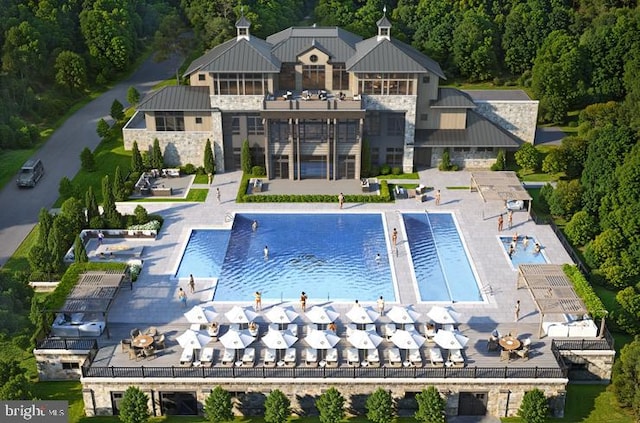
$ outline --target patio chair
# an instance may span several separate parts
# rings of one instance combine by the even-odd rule
[[[202,366],[211,366],[211,365],[213,361],[213,357],[214,349],[210,347],[207,347],[201,350],[200,361]]]
[[[348,348],[347,351],[347,364],[351,366],[357,367],[360,365],[359,356],[358,350],[355,348]]]
[[[138,337],[136,336],[140,335],[140,330],[137,328],[135,328],[131,330],[130,333],[132,339]]]
[[[434,342],[433,338],[434,338],[436,333],[436,329],[435,325],[431,323],[427,323],[425,326],[425,336],[427,340],[427,342],[433,343]]]
[[[317,366],[318,355],[317,354],[317,350],[313,348],[306,348],[305,353],[306,351],[306,355],[305,360],[307,366],[313,367]]]
[[[367,349],[366,361],[370,367],[379,367],[380,365],[380,361],[379,352],[377,348]]]
[[[430,355],[430,359],[432,366],[436,367],[440,367],[444,365],[444,362],[441,351],[439,347],[434,347],[429,350]]]
[[[275,349],[266,349],[264,355],[264,365],[267,367],[274,367],[276,364],[276,353]]]
[[[327,353],[325,359],[327,366],[332,367],[337,367],[338,365],[338,352],[337,348],[331,348],[327,350]]]
[[[131,339],[126,338],[121,340],[121,344],[122,352],[129,352],[131,349],[132,351]]]
[[[288,324],[287,328],[293,335],[297,337],[298,335],[298,325],[294,323],[289,323],[291,324]]]
[[[151,336],[156,336],[158,332],[156,327],[152,326],[145,330],[145,334]]]
[[[156,358],[157,351],[153,345],[143,349],[143,353],[144,357],[149,358]]]
[[[192,348],[185,348],[182,353],[180,359],[180,364],[183,366],[191,366],[192,362],[193,362],[194,352]]]
[[[403,364],[402,363],[400,352],[398,348],[394,347],[393,347],[388,350],[388,357],[389,365],[392,367],[399,367]]]
[[[295,348],[289,347],[291,348],[287,348],[285,354],[284,359],[285,365],[291,367],[295,366],[297,359],[297,353]]]
[[[531,339],[532,338],[525,338],[522,342],[522,346],[525,347],[530,347],[532,342]]]
[[[464,358],[460,349],[454,349],[450,350],[449,360],[453,363],[454,366],[459,367],[464,367],[465,362]]]
[[[221,361],[222,366],[230,366],[233,364],[235,357],[235,350],[230,350],[225,348]]]
[[[158,336],[157,336],[155,340],[154,341],[154,345],[156,349],[161,350],[165,349],[166,348],[165,343],[165,336],[166,335],[162,334]]]
[[[133,348],[129,350],[129,359],[132,360],[139,361],[139,360],[144,358],[143,354],[141,349],[137,349]]]
[[[519,357],[525,359],[523,360],[528,360],[529,358],[529,353],[530,351],[528,346],[525,346],[525,347],[519,350],[516,350],[515,352]]]
[[[499,340],[492,337],[490,338],[489,338],[487,346],[487,351],[491,352],[492,351],[497,351],[499,348]]]
[[[254,366],[255,360],[255,348],[251,347],[245,349],[241,360],[244,366]]]
[[[413,365],[417,367],[422,367],[423,363],[421,354],[419,349],[413,349],[409,350],[409,360],[412,364]]]
[[[500,361],[510,361],[511,351],[502,349],[504,350],[501,350],[500,359]]]

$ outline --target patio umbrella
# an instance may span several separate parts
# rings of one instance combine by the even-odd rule
[[[237,350],[245,348],[253,342],[255,338],[250,334],[248,330],[230,330],[223,334],[219,339],[222,344],[225,348],[235,350],[234,355],[237,355]]]
[[[273,323],[277,323],[281,325],[291,323],[300,315],[290,307],[284,307],[277,305],[275,305],[268,310],[265,314],[268,319]]]
[[[179,335],[176,339],[182,348],[192,348],[193,350],[197,350],[202,349],[202,347],[210,342],[212,338],[204,333],[195,331],[188,329],[183,334]]]
[[[360,349],[368,349],[377,347],[382,341],[382,337],[381,337],[375,333],[362,330],[354,330],[348,337],[347,339],[353,347]]]
[[[257,313],[252,310],[238,306],[233,306],[229,311],[225,313],[225,316],[231,324],[232,323],[247,324],[252,321],[257,317]]]
[[[379,318],[379,313],[373,310],[369,307],[363,307],[356,305],[350,310],[345,314],[353,323],[360,324],[368,324],[373,323]]]
[[[465,336],[455,332],[448,331],[442,330],[438,330],[434,337],[434,342],[441,347],[449,350],[454,349],[463,349],[467,344],[469,339]]]
[[[394,305],[387,313],[387,315],[392,322],[399,324],[404,324],[415,323],[418,319],[420,317],[420,313],[416,312],[414,309],[409,306],[402,306]]]
[[[449,307],[446,308],[441,306],[433,306],[431,310],[426,314],[434,323],[443,324],[451,324],[458,323],[460,318],[460,314],[454,310]]]
[[[184,313],[184,315],[189,323],[196,324],[205,324],[213,322],[218,314],[213,309],[209,308],[205,308],[199,305],[195,305],[188,311]]]
[[[291,347],[295,342],[299,339],[288,330],[282,331],[276,330],[270,330],[262,337],[262,341],[267,348],[275,349],[277,351],[278,361],[282,350]]]
[[[328,324],[335,321],[339,317],[339,313],[330,307],[313,306],[311,309],[306,312],[306,316],[310,321],[311,323],[320,324]]]
[[[327,330],[314,330],[305,337],[305,341],[311,348],[320,349],[325,349],[332,348],[341,340],[334,332]]]
[[[423,345],[426,340],[427,339],[415,332],[411,331],[401,330],[396,330],[393,334],[390,340],[396,347],[403,349],[418,349]]]

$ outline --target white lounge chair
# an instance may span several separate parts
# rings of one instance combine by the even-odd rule
[[[346,335],[349,336],[350,336],[353,331],[357,330],[357,328],[356,324],[350,323],[346,325]]]
[[[370,332],[377,333],[376,325],[373,323],[369,324],[366,324],[365,327],[365,331]]]
[[[293,335],[297,337],[298,335],[298,325],[294,323],[289,323],[291,324],[288,324],[287,328]]]
[[[240,329],[240,324],[236,323],[231,323],[229,326],[229,330],[239,331]]]
[[[264,365],[268,367],[274,367],[276,364],[276,353],[275,349],[266,349],[264,355]]]
[[[244,365],[249,366],[253,366],[255,362],[255,348],[251,347],[245,349],[241,360],[243,364]]]
[[[380,361],[379,352],[377,348],[371,348],[373,349],[368,349],[367,352],[366,360],[369,366],[375,367],[379,367],[380,365]]]
[[[295,366],[297,358],[297,353],[295,348],[290,347],[289,349],[288,347],[285,353],[284,360],[286,366]]]
[[[318,357],[317,354],[317,350],[313,348],[306,348],[306,356],[305,361],[307,366],[313,366],[313,367],[317,366]]]
[[[213,355],[214,349],[210,347],[205,347],[207,348],[202,349],[201,353],[200,358],[201,365],[206,366],[210,366],[212,363],[213,359]]]
[[[465,361],[460,349],[454,349],[450,350],[449,360],[453,363],[454,366],[459,367],[463,367],[465,363]]]
[[[327,350],[327,353],[325,359],[327,366],[333,367],[337,367],[338,365],[338,352],[337,348],[331,348]]]
[[[306,335],[308,335],[315,330],[318,330],[318,325],[314,323],[311,323],[306,325]]]
[[[192,348],[185,348],[182,353],[180,359],[180,364],[184,366],[191,366],[192,362],[193,362],[194,352]]]
[[[434,342],[433,339],[435,337],[436,331],[435,325],[428,323],[426,324],[425,325],[425,337],[427,338],[427,342]]]
[[[444,365],[444,362],[441,351],[439,347],[434,347],[429,350],[430,355],[430,359],[432,366],[437,367]]]
[[[398,348],[394,347],[390,348],[389,347],[388,354],[389,365],[392,367],[399,367],[403,364],[402,363],[400,352]]]
[[[360,365],[358,350],[355,348],[348,348],[347,351],[347,364],[356,367]]]
[[[396,331],[397,329],[395,324],[393,323],[386,323],[386,324],[382,326],[382,332],[384,336],[386,339],[390,339]]]
[[[404,329],[405,331],[414,332],[416,331],[416,328],[414,324],[412,323],[406,323],[408,324],[404,324]]]
[[[235,350],[233,350],[225,349],[221,360],[222,365],[229,366],[233,364],[235,357]]]
[[[409,351],[409,360],[414,366],[418,367],[422,367],[423,363],[421,354],[419,349],[412,349],[410,350]]]

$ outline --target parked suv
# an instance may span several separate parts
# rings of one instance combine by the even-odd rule
[[[30,159],[23,165],[18,176],[17,181],[17,185],[20,187],[34,187],[44,174],[44,167],[40,159]]]

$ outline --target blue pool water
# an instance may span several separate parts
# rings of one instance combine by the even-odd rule
[[[402,214],[407,235],[420,295],[422,301],[483,301],[476,279],[453,217],[450,213],[417,213],[415,214]]]
[[[536,240],[530,236],[526,248],[523,242],[523,237],[519,236],[516,245],[515,254],[512,255],[510,261],[513,268],[518,269],[519,264],[547,264],[548,262],[543,250],[538,253],[534,252]],[[513,239],[512,237],[499,237],[504,251],[508,253],[510,245]]]
[[[306,292],[311,301],[355,301],[375,301],[381,294],[389,301],[395,301],[395,295],[381,214],[237,214],[231,231],[193,230],[178,270],[175,277],[187,277],[190,273],[197,277],[218,277],[218,283],[214,297],[215,301],[252,301],[254,291],[261,291],[264,301],[275,300],[293,301],[298,299],[302,291]],[[258,229],[254,232],[251,227],[254,219],[258,221]],[[265,260],[263,251],[268,246],[269,258]],[[375,260],[379,252],[381,259]]]

